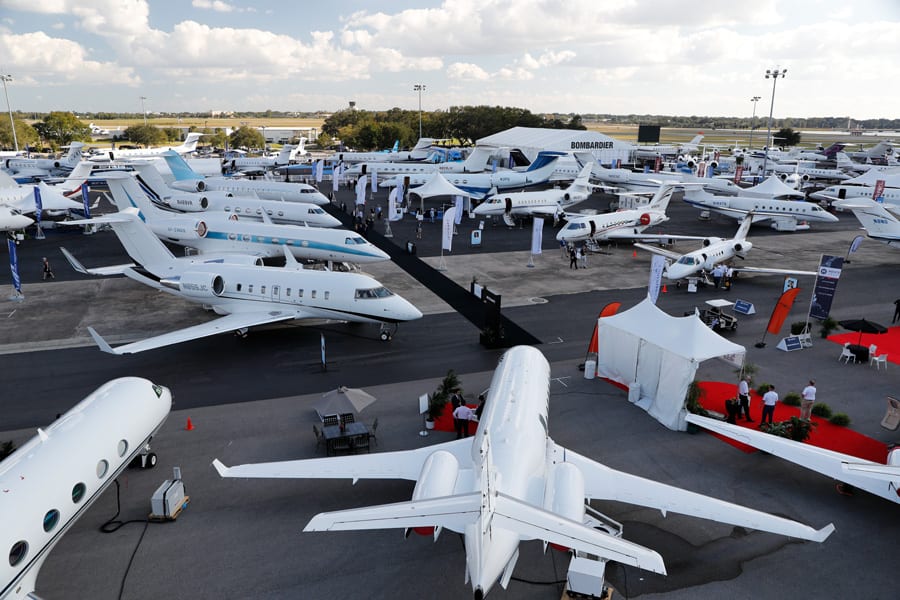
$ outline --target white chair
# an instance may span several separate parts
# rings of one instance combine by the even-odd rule
[[[873,343],[869,346],[868,350],[868,354],[870,362],[871,362],[873,358],[877,355],[877,345]]]
[[[884,365],[886,370],[887,360],[888,355],[889,354],[885,353],[878,356],[870,356],[870,366],[875,365],[879,371],[881,366]]]
[[[849,349],[850,342],[845,343],[841,353],[839,357],[839,362],[844,361],[848,365],[851,361],[855,363],[856,361],[856,357]]]

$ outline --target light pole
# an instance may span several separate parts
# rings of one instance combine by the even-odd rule
[[[15,125],[8,96],[7,87],[7,82],[11,82],[13,79],[11,75],[6,74],[0,75],[0,79],[3,83],[4,92],[8,108],[14,144],[15,151],[18,152],[17,136],[16,133]]]
[[[144,103],[147,98],[148,97],[140,96],[144,124],[146,127],[147,123],[147,116]]]
[[[414,84],[414,91],[418,91],[418,99],[419,121],[419,138],[422,139],[422,110],[421,103],[422,93],[426,88],[426,84]]]
[[[768,123],[766,147],[764,156],[764,160],[762,174],[765,178],[768,155],[771,138],[770,139],[771,133],[772,117],[774,105],[775,88],[778,78],[786,76],[786,68],[780,70],[776,67],[775,69],[767,69],[765,77],[767,79],[771,78],[773,81],[773,88],[770,106],[770,111]]]
[[[750,129],[750,136],[748,145],[748,149],[752,151],[752,139],[755,120],[755,114],[757,106],[757,102],[762,98],[759,96],[755,96],[750,99],[753,104],[753,115],[751,120]]]

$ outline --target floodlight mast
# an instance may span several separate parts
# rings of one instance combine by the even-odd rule
[[[771,78],[773,81],[773,88],[770,106],[770,111],[768,123],[767,138],[762,174],[765,179],[769,149],[771,141],[771,135],[772,117],[774,105],[775,88],[778,78],[780,77],[784,78],[786,76],[787,68],[779,70],[777,67],[774,69],[767,69],[765,77],[767,79]]]
[[[13,79],[11,75],[7,74],[0,75],[0,80],[2,80],[4,91],[10,119],[15,151],[18,152],[18,147],[16,129],[7,90],[7,82],[11,82]]]
[[[145,108],[145,104],[144,104],[147,97],[143,96],[140,96],[144,124],[146,127],[147,123],[147,114]]]
[[[758,101],[762,98],[759,96],[754,96],[750,99],[753,104],[753,115],[751,119],[750,130],[750,135],[748,145],[748,149],[752,151],[752,142],[753,132],[755,120],[755,115]]]
[[[426,84],[414,84],[413,88],[418,94],[418,101],[419,123],[419,138],[422,139],[422,104],[421,106],[422,93],[426,88]]]

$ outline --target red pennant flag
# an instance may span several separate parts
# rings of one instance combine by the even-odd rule
[[[791,309],[796,297],[800,290],[799,288],[791,288],[782,294],[771,315],[767,328],[767,332],[772,334],[777,335]]]

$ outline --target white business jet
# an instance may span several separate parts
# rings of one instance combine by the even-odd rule
[[[79,517],[83,515],[109,484],[140,454],[147,451],[149,441],[162,426],[171,409],[172,395],[168,389],[141,378],[125,377],[107,382],[47,427],[38,429],[37,434],[0,463],[0,542],[9,559],[0,562],[0,597],[4,600],[38,599],[34,593],[39,572],[52,549]]]
[[[82,159],[82,149],[85,143],[79,142],[72,142],[66,155],[59,159],[53,158],[48,159],[42,158],[37,159],[17,157],[7,159],[3,161],[3,166],[20,178],[43,178],[55,173],[71,171]]]
[[[721,435],[764,451],[778,457],[891,501],[900,504],[900,448],[895,448],[888,453],[887,464],[877,463],[850,455],[817,447],[758,431],[753,431],[743,427],[696,415],[689,414],[686,420]]]
[[[513,574],[520,541],[536,539],[662,574],[666,568],[659,553],[591,526],[584,499],[615,500],[685,514],[814,541],[824,541],[834,529],[833,524],[817,530],[800,523],[618,471],[555,444],[548,433],[550,366],[539,350],[521,345],[506,351],[495,370],[476,436],[414,450],[330,458],[241,465],[228,468],[216,459],[213,464],[221,476],[239,478],[329,478],[364,479],[402,479],[416,481],[411,501],[317,514],[303,531],[323,531],[404,528],[437,537],[443,528],[465,535],[466,579],[471,582],[475,599],[482,599],[498,581],[505,588]]]
[[[868,237],[894,248],[900,248],[900,221],[897,216],[887,209],[885,205],[866,198],[850,198],[833,203],[837,207],[851,210],[865,230]]]
[[[342,223],[317,205],[303,202],[289,202],[281,200],[268,200],[243,196],[238,197],[226,191],[189,192],[174,190],[167,186],[156,167],[149,163],[143,164],[134,163],[134,169],[141,177],[140,181],[146,184],[145,192],[158,207],[178,213],[190,212],[214,215],[218,214],[226,218],[245,219],[282,224],[303,225],[318,227],[338,227]]]
[[[742,221],[746,215],[752,212],[754,222],[772,220],[771,227],[779,231],[793,231],[809,228],[806,222],[810,221],[825,222],[838,222],[838,217],[828,212],[817,204],[799,200],[778,200],[771,197],[763,198],[744,195],[724,196],[711,194],[696,186],[687,186],[684,195],[684,201],[693,206],[702,210],[710,210]]]
[[[488,162],[498,149],[476,145],[465,161],[454,161],[437,164],[423,161],[415,162],[360,162],[352,165],[343,171],[343,175],[350,177],[357,177],[361,175],[375,172],[380,179],[388,177],[438,172],[445,173],[481,173],[485,171]]]
[[[420,138],[411,151],[399,151],[399,144],[395,142],[394,149],[389,152],[357,152],[351,151],[341,152],[337,152],[327,159],[333,163],[382,162],[404,161],[408,162],[415,161],[422,161],[429,157],[431,146],[438,140],[431,138]]]
[[[249,157],[234,158],[230,160],[223,160],[223,168],[228,170],[240,172],[246,174],[261,174],[280,166],[287,165],[296,158],[298,154],[305,154],[304,145],[305,141],[302,137],[299,145],[284,144],[277,156]]]
[[[98,155],[91,157],[90,160],[95,161],[117,160],[125,158],[141,158],[159,156],[167,152],[171,151],[180,155],[190,153],[195,151],[200,137],[205,134],[192,132],[188,133],[183,143],[175,146],[163,146],[146,148],[130,149],[121,150],[117,149],[110,150]]]
[[[675,171],[643,172],[637,172],[621,168],[606,168],[596,162],[592,169],[592,174],[595,179],[606,184],[613,185],[633,191],[644,192],[648,191],[655,192],[661,184],[681,182],[700,184],[704,187],[723,193],[737,193],[739,186],[729,179],[709,177],[698,177],[692,173],[687,173]],[[579,163],[584,164],[592,160],[592,155],[588,153],[576,152],[575,156]]]
[[[667,249],[635,242],[635,246],[655,254],[661,255],[673,261],[668,264],[664,273],[665,277],[674,281],[693,276],[702,272],[711,270],[715,265],[729,261],[735,258],[746,258],[747,253],[754,246],[746,237],[753,219],[753,213],[749,213],[744,218],[740,225],[734,238],[726,239],[711,237],[704,239],[701,248],[683,255]],[[777,274],[806,275],[815,276],[817,271],[802,271],[790,269],[785,269],[733,266],[734,270],[754,273]]]
[[[17,209],[8,206],[0,205],[0,231],[14,231],[23,229],[35,222],[30,218],[24,215]]]
[[[261,180],[254,180],[225,177],[205,177],[195,172],[187,162],[175,152],[162,154],[174,177],[170,187],[184,191],[218,191],[229,192],[237,196],[248,196],[262,199],[301,202],[322,205],[329,203],[329,199],[315,188],[307,184]]]
[[[19,185],[5,172],[0,171],[0,204],[17,210],[23,214],[35,213],[37,209],[35,195],[35,189],[40,196],[42,210],[51,213],[61,213],[70,210],[83,210],[83,203],[70,200],[57,190],[43,182],[38,182],[37,184]]]
[[[569,207],[586,200],[591,195],[591,188],[589,182],[592,163],[583,167],[580,173],[570,186],[563,190],[555,189],[497,194],[489,198],[475,208],[473,212],[479,216],[503,216],[508,225],[512,223],[511,217],[520,216],[552,216],[555,220]]]
[[[136,264],[87,270],[68,253],[63,252],[77,271],[99,275],[108,275],[118,272],[136,281],[187,300],[209,307],[222,317],[205,323],[113,348],[92,328],[87,328],[102,351],[114,354],[135,353],[231,331],[244,335],[250,326],[305,319],[319,319],[382,324],[381,338],[387,342],[393,333],[384,326],[421,318],[422,314],[415,306],[386,288],[373,278],[364,274],[302,269],[287,248],[283,249],[287,263],[284,268],[261,266],[236,257],[232,260],[212,259],[205,261],[196,258],[178,259],[160,242],[140,219],[138,211],[134,208],[89,220],[73,221],[72,224],[110,223],[123,246]]]
[[[295,258],[310,260],[365,263],[389,260],[389,256],[357,233],[341,229],[278,224],[230,219],[221,214],[206,215],[202,218],[191,215],[176,216],[155,206],[145,191],[138,186],[138,178],[125,173],[108,173],[107,182],[114,201],[120,211],[130,207],[139,209],[142,217],[157,236],[168,242],[197,249],[201,253],[235,253],[261,257],[274,257],[283,255],[283,248],[287,246]]]

